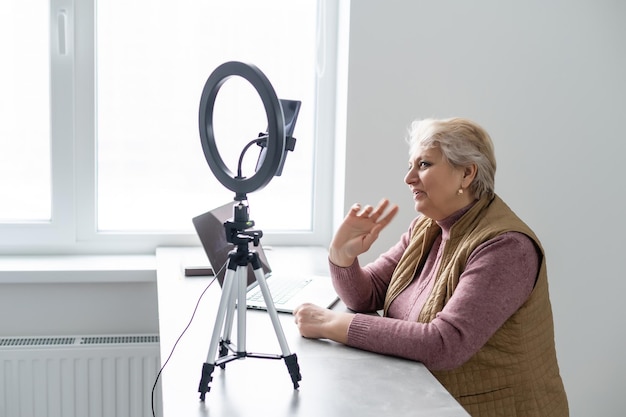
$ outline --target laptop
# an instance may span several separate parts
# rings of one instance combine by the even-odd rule
[[[331,307],[338,299],[329,275],[302,274],[294,273],[288,276],[273,274],[261,242],[257,247],[250,243],[248,248],[257,252],[275,306],[278,312],[292,313],[296,307],[303,303],[308,302],[327,308]],[[224,223],[233,217],[233,203],[229,203],[193,218],[193,223],[217,280],[222,287],[223,285],[229,253],[235,247],[226,238]],[[247,307],[253,309],[267,309],[251,265],[247,265]]]

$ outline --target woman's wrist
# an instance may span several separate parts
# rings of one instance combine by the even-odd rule
[[[340,251],[337,250],[332,247],[329,250],[329,260],[335,265],[339,267],[350,267],[354,262],[356,258],[347,256]]]
[[[337,312],[333,320],[332,319],[327,328],[327,338],[334,341],[344,344],[346,344],[348,339],[348,331],[352,320],[355,314],[341,312]]]

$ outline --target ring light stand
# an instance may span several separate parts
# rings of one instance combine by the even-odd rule
[[[206,361],[203,365],[201,379],[198,390],[201,402],[205,400],[205,395],[209,390],[215,365],[224,369],[227,362],[248,357],[270,359],[284,359],[295,390],[301,377],[296,354],[290,351],[279,320],[277,311],[274,305],[257,252],[249,249],[250,241],[257,247],[263,234],[261,230],[247,230],[255,225],[249,218],[246,194],[264,187],[282,168],[287,150],[293,150],[293,147],[286,149],[285,124],[283,109],[270,82],[256,66],[233,61],[222,64],[209,76],[202,92],[199,111],[199,125],[202,148],[209,166],[216,177],[225,187],[235,192],[233,220],[224,223],[227,241],[237,246],[229,253],[227,269],[223,283],[222,293]],[[255,174],[248,179],[239,172],[235,175],[228,169],[221,157],[215,143],[213,127],[213,113],[216,96],[222,85],[232,76],[242,77],[252,84],[262,100],[268,120],[268,128],[267,135],[259,136],[257,143],[263,142],[265,157],[257,166]],[[250,353],[246,351],[246,304],[247,270],[249,263],[253,268],[255,277],[259,285],[281,349],[282,355]],[[235,311],[237,311],[237,346],[233,344],[230,339]]]

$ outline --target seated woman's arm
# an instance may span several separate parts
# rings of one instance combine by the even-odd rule
[[[346,344],[362,349],[406,358],[422,362],[431,370],[452,369],[461,365],[477,352],[502,325],[527,299],[533,289],[539,268],[539,257],[532,241],[521,233],[506,233],[487,242],[477,248],[470,257],[465,270],[460,277],[458,286],[450,300],[431,323],[422,323],[383,317],[375,317],[359,314],[353,317],[349,325]]]
[[[533,289],[539,268],[539,256],[533,243],[527,236],[519,233],[506,233],[487,242],[477,248],[470,257],[453,295],[443,309],[431,323],[423,323],[393,318],[333,311],[308,304],[299,307],[294,313],[301,335],[312,338],[327,338],[364,350],[401,357],[422,362],[431,370],[453,369],[461,365],[477,352],[502,325],[527,299]],[[347,306],[356,306],[365,311],[378,308],[385,296],[378,293],[376,279],[368,279],[367,267],[357,270],[356,281],[340,278],[339,288],[348,301]],[[360,295],[354,300],[350,299],[355,293]],[[358,267],[354,265],[343,271]],[[365,295],[365,301],[358,300]]]

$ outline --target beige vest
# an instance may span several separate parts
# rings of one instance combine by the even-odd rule
[[[544,253],[539,241],[530,228],[520,220],[500,198],[496,196],[482,198],[452,226],[436,276],[434,286],[417,320],[426,323],[432,321],[453,295],[468,258],[475,248],[486,241],[508,231],[521,232],[532,238],[541,254],[541,265],[535,286],[528,299],[503,325],[476,354],[460,367],[450,371],[432,371],[434,375],[472,416],[568,416],[568,405],[556,358],[552,313],[549,297],[546,267]],[[431,219],[423,218],[415,224],[409,245],[394,272],[385,301],[385,314],[392,300],[407,287],[425,260],[434,241],[440,232],[439,226]]]

